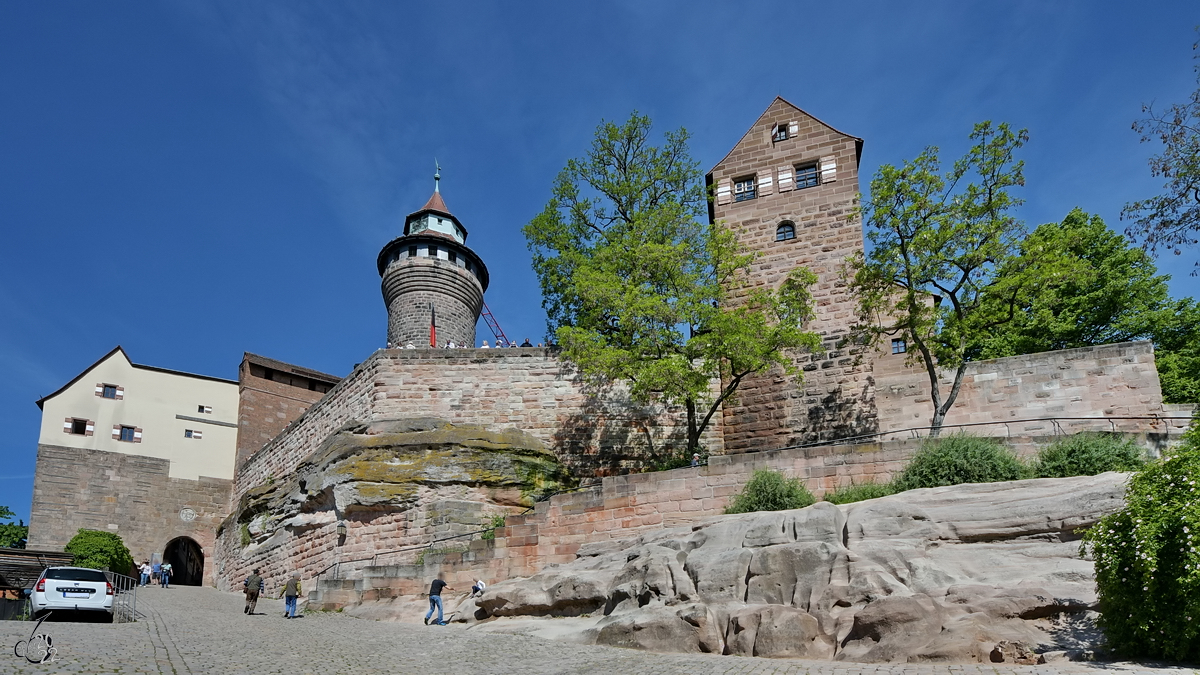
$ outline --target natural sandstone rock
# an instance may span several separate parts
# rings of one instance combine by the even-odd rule
[[[574,628],[573,639],[659,651],[719,651],[730,654],[877,662],[934,661],[988,661],[997,643],[1035,645],[1042,651],[1086,649],[1058,625],[1051,630],[1051,618],[1082,615],[1096,604],[1091,562],[1079,558],[1077,530],[1121,507],[1125,475],[1112,473],[1091,477],[1034,480],[917,490],[841,507],[822,502],[803,510],[723,516],[691,528],[665,529],[622,542],[599,542],[581,547],[576,561],[522,579],[496,583],[471,611],[496,617],[597,615],[591,628]],[[491,621],[478,629],[502,630]]]

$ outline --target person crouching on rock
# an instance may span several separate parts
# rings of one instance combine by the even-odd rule
[[[285,607],[284,617],[289,619],[294,618],[296,613],[298,597],[302,596],[300,577],[299,572],[294,572],[285,585],[284,591]]]
[[[253,615],[259,595],[265,588],[265,582],[258,568],[255,568],[252,573],[244,582],[244,592],[246,601],[244,612],[246,614]]]
[[[485,582],[477,579],[474,583],[471,588],[471,592],[469,598],[481,597],[483,593],[486,586]]]
[[[444,573],[439,573],[436,578],[432,581],[429,593],[429,610],[424,618],[424,624],[430,625],[430,619],[436,607],[437,613],[437,619],[435,623],[438,625],[444,625],[443,616],[443,605],[441,596],[441,592],[449,587],[444,580]]]

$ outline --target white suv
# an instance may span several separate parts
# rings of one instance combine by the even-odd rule
[[[32,596],[32,607],[35,617],[51,610],[82,610],[107,612],[111,621],[115,590],[102,571],[92,569],[73,567],[50,567],[43,571],[36,584]]]

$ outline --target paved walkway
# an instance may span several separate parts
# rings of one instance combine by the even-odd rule
[[[33,665],[12,655],[11,644],[27,636],[33,624],[24,622],[0,622],[0,673],[234,674],[238,673],[304,675],[406,673],[470,675],[600,673],[604,675],[666,674],[670,675],[771,674],[856,675],[860,673],[892,673],[905,675],[1042,674],[1094,675],[1148,673],[1159,675],[1190,675],[1195,671],[1124,664],[1021,667],[1010,666],[917,664],[907,665],[874,665],[702,655],[662,655],[612,648],[574,645],[527,637],[470,631],[461,626],[432,627],[362,620],[336,613],[314,613],[295,620],[284,620],[281,600],[260,599],[258,616],[244,616],[241,596],[204,588],[179,587],[166,590],[152,587],[139,592],[139,610],[146,614],[140,622],[127,624],[44,623],[42,628],[52,636],[60,655],[54,664]]]

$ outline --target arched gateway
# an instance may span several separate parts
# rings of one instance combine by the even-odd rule
[[[204,557],[201,547],[197,542],[189,537],[183,536],[171,540],[166,546],[163,555],[163,561],[172,564],[173,571],[170,581],[173,584],[199,586],[203,583]]]

